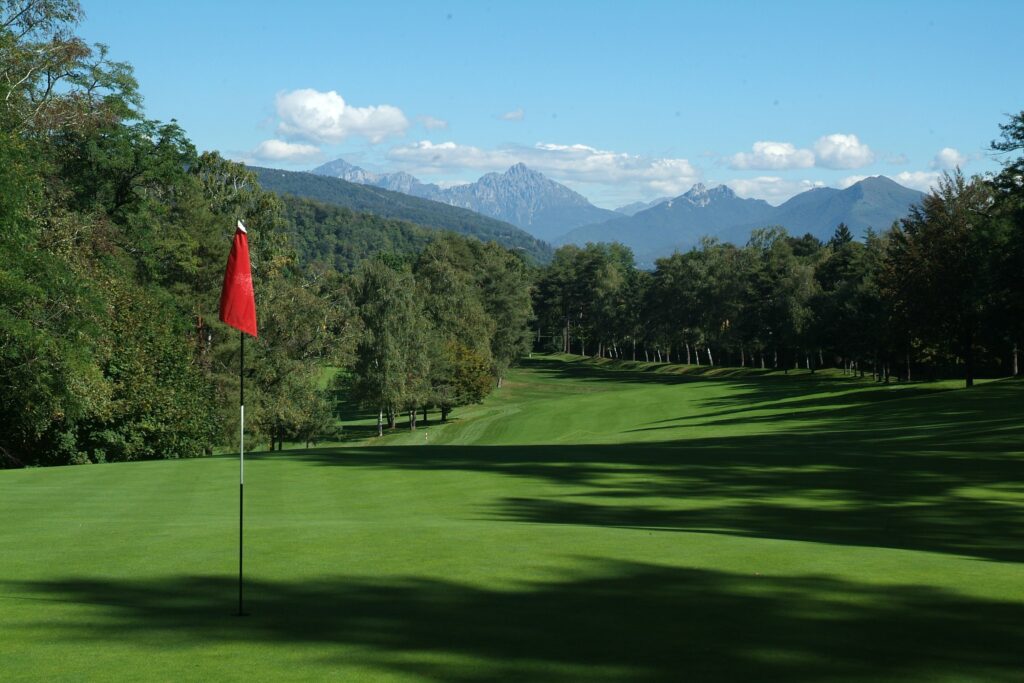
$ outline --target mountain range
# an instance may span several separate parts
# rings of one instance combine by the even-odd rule
[[[467,209],[417,197],[404,193],[321,175],[250,166],[262,188],[280,195],[291,195],[386,218],[408,221],[427,228],[446,230],[475,237],[483,241],[492,241],[529,255],[535,262],[547,262],[551,255],[551,247],[527,232],[513,225]]]
[[[826,241],[842,221],[858,236],[869,228],[884,230],[894,221],[906,215],[911,206],[920,202],[924,193],[904,187],[882,175],[864,179],[843,190],[832,188],[815,188],[797,195],[776,208],[762,200],[741,198],[723,184],[710,189],[699,183],[684,194],[628,216],[574,229],[556,239],[555,244],[583,244],[588,242],[619,241],[632,248],[639,263],[649,265],[656,258],[697,245],[702,237],[707,236],[743,245],[754,228],[781,225],[791,234],[800,235],[807,233]]]
[[[614,212],[628,216],[632,216],[639,212],[656,206],[671,199],[671,197],[661,197],[648,202],[640,201],[634,202],[614,209]]]
[[[815,188],[795,196],[776,208],[762,200],[741,198],[725,185],[710,188],[699,183],[682,195],[626,205],[611,211],[594,206],[585,197],[522,164],[516,164],[503,173],[488,173],[473,183],[445,188],[420,181],[406,172],[376,174],[338,159],[314,169],[313,173],[403,193],[466,209],[516,225],[538,238],[557,244],[618,241],[632,247],[640,262],[650,262],[677,249],[691,248],[705,235],[741,244],[746,242],[752,229],[772,225],[784,226],[791,234],[809,233],[826,240],[841,221],[857,234],[870,227],[883,231],[924,196],[883,176],[867,178],[845,189]]]
[[[632,248],[639,264],[649,267],[656,258],[696,246],[704,236],[744,245],[755,227],[780,226],[796,236],[808,233],[826,241],[842,221],[858,236],[870,227],[882,231],[907,213],[911,205],[919,203],[924,193],[904,187],[884,176],[868,177],[844,189],[816,188],[800,193],[777,207],[762,200],[741,198],[725,184],[711,188],[699,183],[680,196],[635,203],[611,211],[594,206],[583,196],[520,163],[501,173],[489,173],[472,183],[445,188],[421,181],[406,172],[376,174],[338,159],[304,174],[289,173],[285,191],[363,211],[473,234],[529,251],[542,261],[549,252],[542,239],[557,245],[618,241]],[[268,176],[269,169],[256,169],[268,189],[282,189],[282,176]]]
[[[314,174],[342,179],[354,183],[373,186],[471,210],[483,215],[513,224],[540,239],[549,241],[576,227],[605,221],[618,216],[615,212],[596,207],[580,194],[519,163],[502,173],[488,173],[472,183],[443,188],[435,184],[423,183],[413,176],[403,172],[376,174],[338,159],[322,165],[312,170]]]

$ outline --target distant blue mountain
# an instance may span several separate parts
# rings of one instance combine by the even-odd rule
[[[911,206],[921,201],[924,193],[904,187],[883,175],[865,179],[843,190],[831,188],[816,188],[797,195],[776,208],[761,200],[739,198],[725,185],[709,189],[700,183],[683,195],[632,215],[574,229],[554,240],[555,245],[618,241],[631,247],[641,264],[651,264],[654,259],[696,246],[702,237],[707,236],[738,244],[745,244],[752,230],[759,227],[781,226],[794,236],[808,233],[826,241],[840,222],[844,223],[859,237],[869,228],[883,230],[907,214]]]
[[[640,201],[631,203],[614,209],[614,212],[628,216],[632,216],[641,211],[652,208],[671,199],[671,197],[661,197],[654,200],[647,202]]]
[[[445,188],[432,184],[421,182],[413,176],[402,172],[381,174],[372,173],[339,159],[313,169],[313,174],[338,178],[355,183],[374,186],[471,210],[486,216],[513,224],[540,239],[548,239],[578,226],[602,221],[617,217],[615,213],[592,205],[586,198],[565,186],[522,164],[516,164],[503,173],[488,173],[472,183]]]

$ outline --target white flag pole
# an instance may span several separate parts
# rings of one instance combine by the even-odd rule
[[[240,458],[239,462],[240,468],[239,473],[240,477],[239,502],[239,570],[238,593],[238,616],[244,616],[243,605],[243,543],[244,479],[244,337],[244,333],[240,332],[241,347],[240,352]]]

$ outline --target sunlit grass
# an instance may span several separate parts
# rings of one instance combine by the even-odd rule
[[[0,663],[3,679],[136,679],[671,680],[1018,680],[1024,664],[1024,423],[1024,384],[1003,380],[963,391],[953,382],[883,386],[837,373],[771,372],[603,363],[565,357],[532,358],[482,405],[458,409],[450,422],[348,444],[252,456],[247,469],[247,561],[249,617],[234,617],[237,562],[237,462],[233,457],[0,472]],[[356,434],[373,420],[354,419],[345,428]]]

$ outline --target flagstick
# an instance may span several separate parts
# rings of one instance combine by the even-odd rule
[[[244,616],[243,605],[243,530],[244,488],[244,342],[245,334],[240,331],[240,487],[239,510],[239,571],[238,594],[238,616]]]

